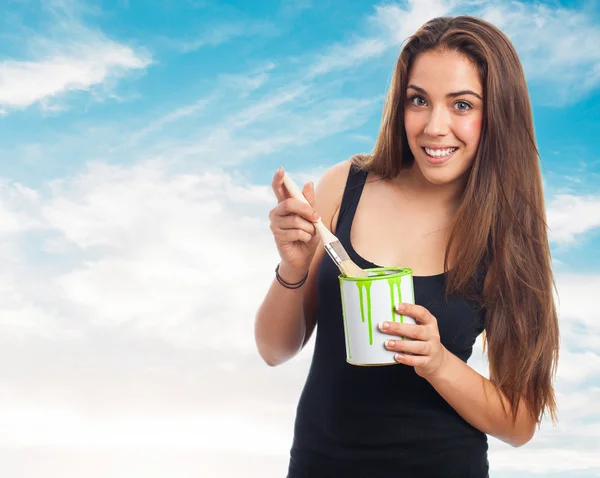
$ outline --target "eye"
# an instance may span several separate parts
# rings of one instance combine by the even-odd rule
[[[460,111],[467,111],[471,109],[472,109],[472,105],[464,101],[457,101],[454,106]]]
[[[417,106],[424,106],[427,104],[426,100],[422,97],[418,95],[413,95],[409,97],[409,101],[412,105]]]

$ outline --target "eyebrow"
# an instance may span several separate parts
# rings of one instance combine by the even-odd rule
[[[478,94],[476,93],[471,90],[462,90],[457,92],[449,93],[445,96],[452,98],[465,95],[472,95],[478,98],[483,101],[482,97]],[[415,90],[423,94],[427,95],[427,93],[424,89],[419,87],[411,84],[407,86],[407,89],[410,88]]]

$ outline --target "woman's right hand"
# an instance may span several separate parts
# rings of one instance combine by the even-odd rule
[[[311,205],[306,204],[300,200],[292,198],[283,182],[284,170],[279,168],[273,178],[272,187],[278,202],[277,206],[269,212],[270,228],[273,233],[277,248],[282,261],[280,269],[285,269],[287,275],[281,275],[287,282],[295,282],[303,278],[307,273],[320,239],[313,222],[319,217],[315,210],[314,193],[314,187],[312,183],[305,184],[302,190],[304,196]]]

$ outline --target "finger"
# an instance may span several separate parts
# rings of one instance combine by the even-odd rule
[[[284,200],[291,197],[291,196],[284,186],[283,179],[285,171],[281,166],[274,175],[272,182],[272,188],[278,202],[279,203]]]
[[[406,303],[401,303],[396,306],[396,312],[402,315],[407,315],[413,318],[418,322],[422,324],[427,324],[431,323],[436,322],[435,318],[425,307],[418,305]]]
[[[275,215],[286,216],[292,214],[297,214],[301,216],[308,221],[312,222],[317,220],[315,211],[313,210],[311,206],[297,199],[293,198],[288,198],[279,203],[275,209]]]
[[[304,187],[302,192],[305,197],[314,211],[318,213],[316,210],[315,196],[314,183],[312,182],[308,182]]]
[[[428,330],[425,326],[416,324],[405,324],[394,322],[386,322],[388,321],[380,323],[379,327],[381,331],[387,334],[395,335],[421,341],[427,340],[429,335]]]
[[[394,359],[399,363],[415,367],[422,367],[428,364],[430,359],[428,356],[420,355],[410,355],[402,353],[398,353],[394,355]]]
[[[430,355],[430,350],[431,348],[429,342],[406,340],[398,340],[393,339],[384,341],[384,345],[386,349],[402,353],[407,353],[421,355]]]
[[[283,230],[290,229],[300,229],[310,234],[316,234],[316,229],[313,222],[308,221],[299,215],[293,214],[295,215],[284,216],[275,221],[275,226]]]
[[[277,238],[278,238],[284,242],[291,243],[298,241],[306,243],[310,242],[314,236],[302,230],[296,229],[290,229],[288,230],[282,230],[277,234]]]

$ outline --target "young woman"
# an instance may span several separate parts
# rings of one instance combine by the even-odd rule
[[[511,42],[495,26],[476,18],[465,16],[430,20],[408,40],[399,57],[384,109],[381,129],[373,152],[333,166],[324,174],[315,192],[311,183],[302,189],[311,206],[291,198],[283,185],[281,167],[272,180],[278,204],[270,213],[271,227],[281,259],[274,281],[256,316],[255,337],[260,356],[273,367],[298,354],[318,324],[313,360],[298,407],[288,477],[457,477],[485,478],[489,472],[487,434],[518,447],[528,442],[547,411],[556,422],[556,406],[553,383],[558,357],[559,335],[541,178],[529,97],[521,64]],[[325,254],[313,224],[317,210],[360,268],[396,266],[413,268],[416,305],[404,305],[401,313],[414,317],[418,325],[387,323],[381,328],[391,339],[382,346],[398,352],[396,366],[360,367],[346,363],[338,269]],[[489,381],[466,364],[476,338],[482,334],[489,361]],[[399,336],[411,337],[412,341],[393,340]]]

